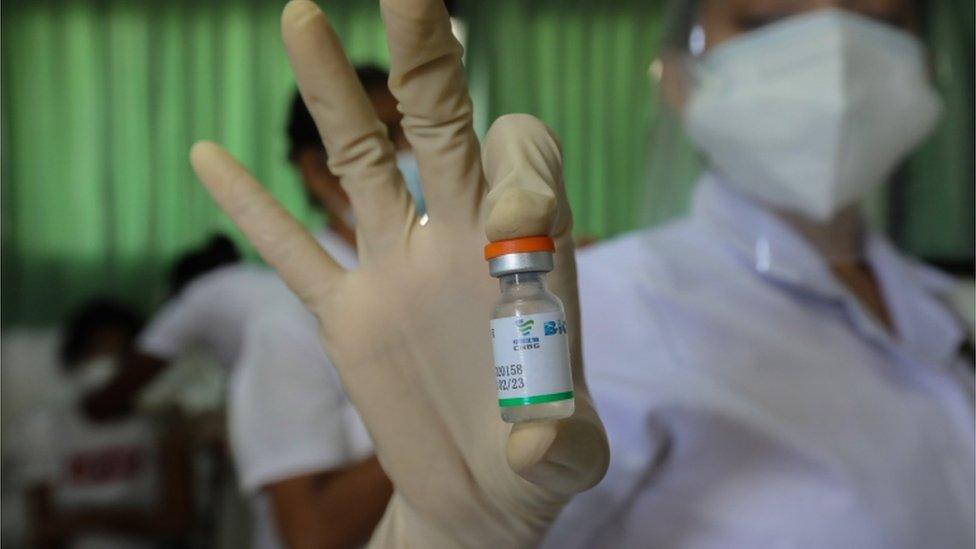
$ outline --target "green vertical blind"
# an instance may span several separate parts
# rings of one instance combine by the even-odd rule
[[[280,3],[263,1],[196,2],[187,0],[142,2],[81,0],[5,2],[2,25],[3,103],[3,323],[52,321],[73,305],[95,293],[114,295],[146,308],[163,296],[167,266],[179,252],[199,243],[211,231],[223,231],[242,239],[195,180],[186,158],[190,145],[200,137],[218,141],[239,157],[291,212],[305,221],[313,218],[296,176],[286,162],[285,116],[295,86],[279,35]],[[376,2],[335,2],[327,9],[353,61],[386,64],[389,56]]]
[[[304,222],[313,220],[294,172],[286,162],[285,115],[294,84],[278,33],[281,3],[264,0],[191,1],[187,0],[12,0],[5,3],[2,21],[2,128],[2,324],[54,322],[69,308],[93,293],[111,293],[146,309],[161,299],[167,266],[178,253],[219,229],[243,241],[196,182],[185,158],[191,142],[200,138],[216,139],[242,160],[284,205]],[[467,0],[458,3],[467,29],[466,63],[480,134],[500,114],[529,111],[553,127],[562,138],[566,183],[580,236],[606,237],[674,216],[683,206],[698,169],[697,158],[672,121],[667,120],[647,72],[662,34],[665,2],[561,0]],[[912,161],[893,195],[882,197],[895,237],[909,250],[919,255],[972,261],[973,242],[973,7],[970,1],[931,2],[935,74],[949,107],[941,130]],[[376,1],[334,0],[322,3],[354,62],[386,63],[388,55]]]
[[[976,4],[968,0],[927,2],[929,27],[927,39],[931,51],[934,77],[945,103],[945,111],[940,125],[933,137],[914,155],[894,193],[889,228],[900,245],[909,251],[929,259],[972,262],[974,249],[974,190],[976,186],[974,127],[974,12]]]
[[[655,107],[647,74],[662,28],[662,2],[594,2],[583,0],[545,1],[500,0],[491,2],[470,2],[465,5],[469,28],[467,58],[475,101],[479,101],[479,128],[482,132],[495,117],[512,112],[528,112],[540,118],[559,134],[563,144],[565,182],[574,214],[576,234],[595,238],[611,235],[637,227],[639,210],[636,206],[644,180],[647,129]]]

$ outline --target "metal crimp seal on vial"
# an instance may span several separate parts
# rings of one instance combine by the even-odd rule
[[[551,238],[544,236],[535,236],[489,243],[485,249],[485,257],[489,263],[489,273],[496,278],[509,274],[531,272],[551,272],[554,267],[553,259],[554,245]]]

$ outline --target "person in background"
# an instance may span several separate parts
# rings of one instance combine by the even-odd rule
[[[339,183],[339,179],[330,171],[325,149],[314,122],[300,96],[296,90],[291,104],[286,131],[289,141],[289,161],[299,173],[310,204],[316,208],[321,208],[327,215],[327,230],[318,234],[319,238],[340,238],[351,246],[355,246],[355,221],[348,196]],[[418,215],[422,217],[426,210],[417,163],[411,151],[400,124],[402,116],[397,107],[397,102],[387,86],[388,73],[375,65],[356,65],[355,71],[380,122],[386,126],[388,135],[396,151],[396,165],[414,202],[414,207]]]
[[[655,67],[664,96],[707,161],[707,170],[697,186],[691,216],[665,226],[620,237],[582,251],[578,259],[585,359],[591,387],[608,431],[613,458],[605,481],[569,504],[548,537],[547,547],[855,547],[859,548],[972,547],[974,543],[973,365],[959,355],[966,334],[946,304],[952,281],[902,254],[884,236],[866,226],[857,203],[885,180],[934,128],[941,109],[923,44],[925,3],[906,0],[850,1],[683,0],[677,3],[675,38]]]
[[[193,350],[200,350],[208,354],[229,370],[240,356],[244,322],[251,315],[283,300],[292,299],[291,294],[270,269],[240,261],[240,255],[232,241],[224,235],[214,235],[204,245],[183,255],[174,265],[170,274],[170,297],[141,331],[123,359],[127,365],[105,388],[91,395],[85,404],[93,415],[105,417],[127,413],[133,408],[135,397],[175,359]]]
[[[193,512],[192,478],[186,443],[178,420],[166,422],[130,413],[99,419],[92,418],[81,404],[91,393],[100,389],[124,362],[119,360],[140,330],[142,319],[124,305],[108,300],[93,300],[74,313],[68,323],[62,345],[62,360],[71,388],[68,394],[59,396],[28,417],[18,429],[21,458],[19,475],[26,489],[33,544],[38,547],[108,548],[153,547],[161,541],[178,543],[186,540],[191,528]]]
[[[229,370],[239,358],[244,322],[255,313],[291,299],[291,293],[270,269],[241,262],[239,253],[231,240],[224,235],[216,235],[202,247],[186,254],[175,264],[170,277],[170,299],[153,315],[126,359],[128,368],[101,391],[92,395],[86,404],[93,415],[102,416],[124,413],[134,405],[126,396],[136,395],[178,356],[192,349],[204,349]],[[300,173],[310,204],[324,209],[328,219],[328,230],[319,235],[324,240],[340,239],[352,246],[355,240],[353,219],[348,197],[328,169],[324,152],[314,124],[297,95],[292,103],[287,132],[290,141],[289,160]],[[386,85],[387,73],[374,65],[362,65],[355,70],[365,89],[369,90],[371,102],[395,144],[397,166],[412,197],[418,215],[424,216],[425,208],[418,167],[398,122],[401,118],[396,102]]]
[[[253,498],[256,516],[253,547],[267,549],[288,546],[294,548],[356,547],[365,543],[383,514],[393,487],[373,454],[371,441],[360,417],[347,398],[337,373],[320,345],[315,321],[296,299],[263,312],[247,323],[243,350],[229,393],[230,441],[242,489]],[[287,129],[290,146],[289,158],[299,172],[307,193],[329,216],[327,228],[315,235],[320,245],[348,270],[357,264],[355,230],[348,197],[330,170],[320,136],[300,94],[294,94]],[[380,121],[384,123],[395,143],[399,141],[398,166],[407,183],[414,177],[418,184],[406,186],[419,199],[419,177],[405,147],[395,100],[387,87],[388,74],[374,67],[357,67],[356,73]]]
[[[233,242],[224,235],[215,235],[201,248],[184,256],[175,266],[171,275],[172,297],[149,321],[136,340],[137,351],[158,364],[163,364],[192,349],[198,348],[209,352],[224,366],[230,370],[239,358],[242,344],[243,324],[250,316],[290,296],[283,284],[267,268],[242,262]]]

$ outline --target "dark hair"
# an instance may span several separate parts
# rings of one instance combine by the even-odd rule
[[[113,328],[123,331],[128,341],[134,338],[142,328],[143,318],[130,307],[114,299],[103,297],[98,297],[90,300],[74,311],[69,315],[60,347],[60,358],[64,366],[73,366],[84,358],[88,346],[95,332],[102,329]]]
[[[206,244],[201,247],[186,253],[177,260],[171,269],[170,278],[170,288],[171,294],[175,294],[182,290],[185,286],[200,275],[224,265],[240,261],[240,254],[232,240],[224,235],[218,234],[211,237]]]
[[[377,89],[388,90],[389,72],[374,64],[364,64],[355,66],[355,71],[359,81],[363,88],[368,94]]]
[[[324,151],[321,139],[314,121],[306,106],[300,94],[297,90],[293,94],[286,128],[286,132],[289,142],[288,158],[294,162],[299,153],[307,148],[313,148]],[[389,78],[389,73],[376,65],[368,64],[366,65],[357,65],[355,69],[358,78],[365,91],[369,93],[379,88],[386,89]]]

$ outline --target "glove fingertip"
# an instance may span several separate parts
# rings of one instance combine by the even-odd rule
[[[516,186],[498,188],[489,197],[490,208],[486,221],[486,235],[489,241],[495,241],[529,236],[550,235],[555,218],[557,206],[555,196],[547,189],[542,192]]]
[[[503,115],[494,121],[487,133],[482,148],[486,176],[490,183],[511,167],[513,163],[517,163],[540,155],[545,166],[534,166],[537,170],[549,172],[541,175],[555,182],[561,174],[561,145],[554,131],[536,117],[526,114],[517,113]]]
[[[536,118],[525,114],[511,114],[500,117],[491,127],[483,145],[483,164],[490,191],[487,197],[489,208],[486,220],[486,235],[490,241],[540,235],[552,235],[558,218],[560,199],[562,195],[561,156],[558,143],[552,131]]]
[[[515,425],[510,433],[507,446],[507,457],[510,467],[518,474],[531,481],[532,472],[546,456],[554,441],[558,432],[557,423],[553,421],[525,423]]]
[[[313,2],[309,0],[290,0],[283,9],[281,19],[282,30],[284,31],[290,28],[298,29],[302,27],[311,20],[324,16],[320,8]]]
[[[609,450],[605,433],[597,417],[590,410],[567,420],[547,422],[517,424],[510,434],[507,449],[507,456],[510,467],[524,479],[563,495],[571,495],[591,488],[603,478],[609,465]]]

